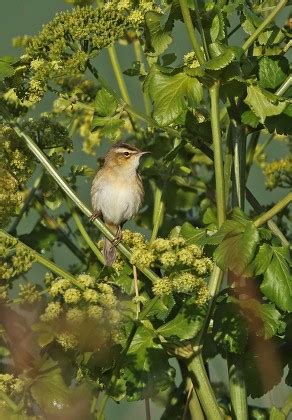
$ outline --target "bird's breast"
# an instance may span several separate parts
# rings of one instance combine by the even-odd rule
[[[106,223],[110,223],[115,225],[119,225],[125,221],[131,219],[138,211],[141,205],[143,194],[143,188],[139,179],[137,176],[129,177],[126,179],[122,179],[115,177],[105,177],[101,178],[97,181],[99,184],[96,189],[97,193],[93,199],[93,207],[100,210]]]

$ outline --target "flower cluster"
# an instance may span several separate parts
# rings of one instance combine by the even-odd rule
[[[22,273],[27,272],[31,267],[35,259],[34,255],[26,248],[13,239],[0,237],[0,252],[1,256],[0,275],[1,280],[9,280],[17,276]]]
[[[77,276],[77,282],[78,286],[73,285],[68,279],[62,278],[54,279],[50,284],[49,295],[54,299],[47,304],[44,312],[40,318],[43,323],[52,323],[56,341],[66,350],[73,349],[82,346],[86,346],[94,348],[100,348],[118,340],[120,336],[121,312],[118,301],[110,284],[103,282],[96,282],[92,276],[84,273]]]
[[[24,194],[21,190],[22,184],[30,177],[33,172],[35,165],[31,155],[25,147],[23,143],[13,130],[9,127],[4,125],[0,125],[0,141],[2,146],[0,152],[0,217],[0,225],[4,226],[8,224],[11,217],[15,214],[17,209],[23,201]]]
[[[7,374],[0,374],[0,390],[6,394],[9,395],[14,394],[18,394],[22,392],[24,388],[25,384],[24,380],[21,379],[16,377],[12,374],[5,373]],[[3,402],[1,399],[1,406],[3,406],[2,402]]]
[[[200,65],[199,61],[197,59],[195,52],[190,52],[186,54],[185,54],[183,58],[183,62],[185,66],[193,69],[199,67]]]
[[[36,36],[30,39],[26,48],[25,53],[22,57],[22,63],[26,68],[25,75],[28,80],[25,97],[32,103],[38,102],[42,97],[46,90],[48,80],[61,78],[65,75],[77,75],[85,72],[89,58],[102,49],[112,44],[117,39],[122,36],[128,25],[127,19],[124,13],[113,7],[96,9],[89,6],[84,7],[77,7],[71,11],[61,12],[57,14],[53,20],[43,27],[42,31]]]
[[[153,286],[153,291],[156,296],[169,295],[173,293],[180,293],[196,295],[199,304],[204,304],[209,297],[205,279],[209,274],[213,267],[213,263],[211,259],[205,256],[202,248],[194,244],[188,245],[184,238],[179,236],[165,239],[158,238],[152,242],[148,243],[140,233],[136,233],[125,230],[123,233],[123,242],[132,249],[132,253],[131,264],[147,267],[157,267],[163,273],[163,277],[155,282]],[[120,255],[117,259],[113,267],[120,272],[124,263]]]
[[[39,293],[39,291],[36,285],[31,283],[27,283],[25,284],[20,284],[19,287],[20,291],[18,294],[18,299],[16,299],[22,303],[26,303],[31,304],[35,303],[39,301],[41,297]]]
[[[263,172],[266,178],[266,184],[267,188],[271,190],[277,187],[292,187],[292,158],[288,156],[288,157],[276,160],[270,163],[264,163],[262,166]]]

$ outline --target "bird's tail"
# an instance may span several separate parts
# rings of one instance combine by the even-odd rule
[[[115,262],[116,256],[116,248],[109,239],[108,239],[104,237],[103,254],[103,255],[105,259],[105,265],[110,266]]]

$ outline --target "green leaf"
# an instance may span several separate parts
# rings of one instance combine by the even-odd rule
[[[51,362],[51,367],[46,369],[46,365],[44,365],[42,371],[36,379],[31,387],[31,393],[33,397],[39,405],[46,413],[53,414],[59,413],[66,408],[70,407],[70,390],[66,385],[64,381],[61,373],[61,369],[55,363]]]
[[[206,233],[206,229],[202,228],[196,228],[188,222],[185,222],[181,227],[180,234],[186,241],[187,244],[195,244],[200,246],[204,244],[207,236]]]
[[[138,400],[146,396],[151,397],[155,396],[158,392],[168,388],[173,382],[173,374],[174,370],[170,366],[168,362],[168,356],[160,345],[154,342],[155,337],[153,332],[143,326],[140,326],[137,331],[127,353],[127,356],[123,366],[125,370],[124,377],[126,378],[127,390],[127,396],[129,400]]]
[[[247,87],[247,96],[244,101],[251,109],[260,120],[263,124],[267,116],[279,115],[283,112],[287,105],[287,102],[279,102],[277,97],[268,93],[270,92],[265,91],[256,85],[251,85]]]
[[[160,298],[158,299],[160,300],[155,300],[155,304],[154,305],[152,304],[153,300],[148,303],[148,305],[152,308],[147,312],[147,316],[149,319],[155,317],[160,320],[164,321],[168,316],[175,304],[175,301],[172,295],[167,295]],[[143,308],[147,310],[147,305]]]
[[[188,303],[184,304],[176,316],[170,321],[166,323],[157,329],[157,332],[161,335],[166,338],[172,337],[176,337],[183,340],[194,338],[200,330],[203,324],[204,319],[206,315],[206,306],[196,306],[189,301]]]
[[[264,273],[267,269],[270,263],[273,254],[272,251],[271,246],[267,244],[262,244],[264,245],[261,245],[253,263],[255,275],[259,275]]]
[[[186,110],[188,106],[194,107],[199,104],[203,96],[203,91],[201,83],[195,78],[189,76],[183,72],[177,73],[173,75],[162,73],[158,67],[154,65],[152,67],[144,85],[146,90],[150,95],[154,103],[154,113],[153,115],[156,121],[162,126],[168,125],[174,121],[182,112]]]
[[[281,247],[271,247],[272,256],[271,261],[265,272],[263,281],[260,287],[262,293],[266,296],[273,302],[282,310],[292,312],[292,280],[288,263],[289,254],[287,248]]]
[[[100,127],[100,132],[104,137],[108,137],[109,139],[114,140],[118,137],[120,136],[120,130],[124,125],[124,120],[112,117],[94,117],[92,123],[93,130],[99,127]]]
[[[261,87],[266,88],[276,89],[285,80],[289,73],[289,64],[288,60],[284,57],[280,56],[281,57],[269,57],[265,56],[260,60],[259,65],[259,83]]]
[[[1,57],[0,58],[0,80],[2,80],[7,77],[10,77],[15,73],[15,69],[13,68],[11,64],[13,64],[15,60],[14,59],[13,57],[9,56],[3,56]]]
[[[56,230],[49,229],[43,226],[38,224],[32,231],[30,234],[22,235],[18,238],[27,245],[42,253],[45,251],[50,250],[55,244],[58,239],[58,235]]]
[[[229,269],[238,275],[245,276],[245,271],[254,256],[259,239],[259,235],[257,230],[252,222],[247,222],[243,231],[238,232],[238,226],[235,230],[230,232],[228,235],[217,248],[214,253],[214,259],[217,265],[223,270]]]
[[[212,24],[210,30],[210,34],[212,42],[214,43],[215,41],[224,39],[225,34],[224,29],[225,29],[225,25],[223,15],[220,9],[217,9],[216,12],[217,12],[212,21]]]
[[[157,56],[163,53],[168,47],[172,41],[171,32],[171,25],[169,25],[167,21],[163,27],[162,22],[163,15],[156,12],[150,11],[145,14],[146,32],[146,51],[149,54]]]
[[[269,420],[286,420],[286,417],[284,413],[279,409],[275,407],[272,407],[270,413],[270,415]]]
[[[219,70],[227,66],[236,58],[236,54],[234,50],[235,49],[230,48],[226,48],[224,52],[220,55],[204,63],[203,67],[209,70],[215,70],[213,71]]]
[[[270,133],[272,133],[276,132],[277,134],[292,135],[292,126],[291,122],[292,116],[292,104],[289,104],[286,108],[280,115],[269,117],[267,117],[265,121],[265,125],[268,129]]]
[[[116,99],[105,89],[103,88],[97,92],[94,102],[94,106],[95,110],[99,116],[106,117],[112,116],[115,112],[117,107],[117,103]]]
[[[253,326],[257,326],[258,330],[256,332],[256,336],[263,336],[266,340],[274,336],[278,333],[282,333],[285,328],[285,323],[280,319],[282,318],[281,313],[277,310],[273,304],[262,304],[255,299],[246,299],[244,300],[239,300],[238,302],[240,306],[243,310],[248,319],[250,313],[251,315],[251,319],[250,321]],[[259,325],[259,321],[254,319],[254,317],[260,319],[261,323]]]
[[[214,316],[213,334],[215,343],[224,351],[240,354],[240,353],[244,353],[248,335],[248,331],[245,319],[239,305],[235,303],[224,300],[217,305]]]
[[[141,72],[141,65],[140,61],[135,61],[132,63],[132,67],[124,71],[123,70],[123,74],[127,75],[128,76],[140,76]]]
[[[256,128],[259,125],[260,121],[253,111],[249,110],[250,111],[246,111],[241,115],[241,119],[242,123],[251,126],[252,128]]]

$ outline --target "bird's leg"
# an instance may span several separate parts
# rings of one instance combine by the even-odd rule
[[[113,246],[116,246],[121,242],[122,238],[122,229],[120,225],[117,228],[117,229],[114,239],[112,241]]]
[[[89,219],[91,222],[92,222],[97,219],[100,215],[100,211],[94,211],[91,215]]]

